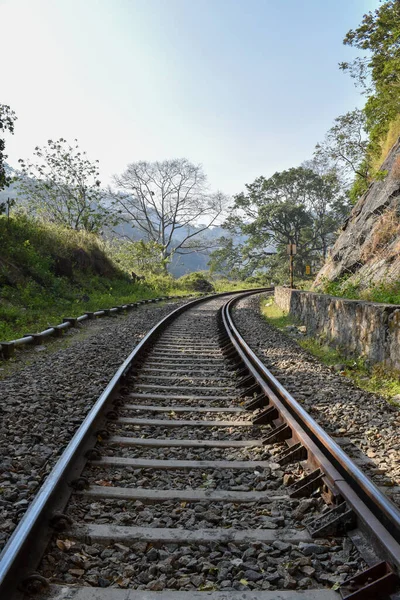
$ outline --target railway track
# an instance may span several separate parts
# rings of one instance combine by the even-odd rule
[[[394,506],[320,428],[257,359],[234,326],[230,310],[240,294],[197,300],[177,309],[150,331],[119,369],[72,440],[19,525],[0,557],[0,599],[115,600],[195,600],[209,596],[210,600],[314,600],[394,598],[400,564],[400,514]]]

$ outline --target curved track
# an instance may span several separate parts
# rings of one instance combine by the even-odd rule
[[[341,583],[343,598],[382,598],[396,586],[400,559],[400,518],[397,510],[318,426],[258,360],[236,330],[231,312],[239,293],[224,299],[220,296],[195,301],[177,309],[152,329],[124,362],[72,440],[0,557],[0,597],[95,600],[193,600],[207,596],[212,600],[335,599]],[[368,566],[387,559],[372,571]],[[359,550],[350,544],[346,531]]]

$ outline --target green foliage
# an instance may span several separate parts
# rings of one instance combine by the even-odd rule
[[[166,261],[162,258],[162,246],[154,241],[146,242],[143,240],[137,241],[123,240],[114,238],[108,245],[108,250],[113,259],[120,268],[130,275],[133,272],[140,275],[159,275],[165,273],[165,265]]]
[[[213,291],[214,287],[207,278],[205,274],[201,272],[194,272],[181,276],[177,281],[177,285],[183,289],[201,292],[209,292]]]
[[[400,136],[400,113],[390,124],[387,135],[384,137],[380,143],[380,151],[376,153],[376,155],[372,156],[372,171],[377,172],[386,158],[389,152],[392,147],[397,141]]]
[[[355,81],[362,89],[367,98],[364,110],[366,122],[366,128],[369,133],[369,142],[367,150],[366,163],[370,172],[379,170],[380,164],[385,157],[381,152],[392,123],[398,119],[400,112],[400,3],[396,0],[389,0],[382,3],[380,7],[375,10],[365,14],[359,27],[348,32],[344,39],[344,44],[368,52],[364,56],[358,57],[351,63],[346,62],[339,65],[341,69],[348,72]],[[354,199],[366,189],[360,183],[358,174],[352,194]]]
[[[105,195],[100,186],[98,162],[93,163],[88,160],[85,152],[81,152],[77,143],[72,147],[63,137],[56,141],[49,140],[47,146],[42,148],[36,147],[34,154],[37,159],[36,164],[19,159],[22,174],[18,181],[20,190],[28,197],[30,205],[36,214],[49,222],[76,230],[85,230],[91,232],[98,232],[105,224],[109,225],[116,221],[102,203]]]
[[[237,280],[233,280],[226,278],[222,277],[222,278],[211,279],[213,285],[216,292],[222,292],[240,290],[251,289],[264,286],[257,281],[246,280],[246,281]]]
[[[286,250],[288,244],[292,243],[296,244],[295,273],[298,278],[304,276],[306,264],[316,265],[326,256],[328,248],[334,239],[339,225],[348,210],[348,202],[341,192],[340,185],[334,171],[319,173],[315,169],[302,166],[275,174],[270,178],[259,177],[252,184],[246,185],[247,192],[236,196],[232,212],[224,225],[232,234],[241,234],[247,240],[235,246],[232,238],[227,237],[220,239],[220,248],[211,254],[211,270],[244,279],[252,275],[267,274],[269,280],[281,283],[288,281],[288,262]]]
[[[54,282],[52,286],[41,286],[33,282],[13,288],[2,287],[0,297],[0,340],[15,339],[22,336],[28,332],[36,332],[61,322],[63,317],[70,316],[78,316],[88,311],[93,311],[139,300],[156,297],[162,293],[173,291],[174,294],[180,292],[166,285],[162,290],[151,283],[143,285],[133,283],[124,279],[106,279],[94,276],[82,278],[80,283],[72,286],[66,281],[58,280]]]
[[[7,131],[12,134],[14,133],[14,123],[17,118],[15,114],[8,105],[0,104],[0,134],[1,136]],[[5,148],[5,141],[2,136],[0,140],[0,191],[9,186],[11,182],[11,179],[7,173],[5,161],[7,157],[4,152]]]
[[[368,128],[371,132],[371,139],[381,139],[383,134],[387,132],[388,124],[400,113],[400,99],[399,95],[400,79],[400,5],[398,0],[390,0],[382,3],[379,8],[364,15],[362,22],[359,27],[348,32],[344,40],[344,44],[363,50],[367,50],[368,54],[350,63],[344,63],[340,65],[343,70],[349,71],[359,85],[363,87],[368,97],[367,104],[365,110],[368,124]]]
[[[335,167],[339,166],[345,177],[353,178],[355,174],[362,180],[368,180],[369,174],[368,170],[369,162],[366,158],[368,150],[368,141],[366,129],[366,119],[364,111],[356,109],[336,118],[333,125],[326,134],[324,142],[316,145],[315,156],[319,159]]]
[[[358,299],[360,296],[360,292],[358,283],[354,282],[353,280],[349,280],[351,273],[339,279],[332,281],[324,281],[320,287],[320,291],[326,294],[339,297],[343,297],[351,299]]]
[[[353,280],[351,274],[334,281],[330,281],[322,282],[320,289],[322,292],[330,295],[352,299],[358,299],[371,302],[376,302],[388,304],[400,304],[400,281],[377,283],[367,286],[364,284],[362,287],[359,282]]]
[[[279,329],[283,329],[287,326],[295,324],[295,322],[293,318],[277,306],[272,297],[271,298],[263,299],[261,302],[261,312],[268,322],[273,325]]]
[[[0,257],[0,341],[15,339],[29,332],[36,332],[58,323],[66,316],[78,316],[87,311],[94,311],[161,295],[186,295],[194,290],[194,282],[203,281],[210,285],[204,273],[195,273],[176,281],[171,275],[146,273],[146,280],[134,283],[120,267],[108,254],[109,246],[93,233],[77,231],[36,220],[23,215],[13,215],[9,220],[4,216],[0,216],[0,238],[2,242],[2,251]],[[217,282],[216,286],[218,290],[236,289],[236,282]],[[240,283],[241,288],[247,287]]]
[[[87,310],[97,310],[101,306],[107,307],[116,302],[116,295],[129,297],[145,293],[154,295],[151,285],[144,291],[141,286],[134,286],[122,272],[110,260],[106,255],[101,240],[94,235],[83,231],[79,232],[33,220],[21,214],[8,219],[0,216],[0,238],[2,242],[2,250],[0,258],[0,338],[4,340],[23,335],[29,329],[36,331],[45,328],[69,313],[75,314]],[[60,274],[60,270],[66,269],[66,274]]]
[[[373,286],[368,290],[368,300],[375,302],[394,304],[400,304],[400,281],[396,281],[390,284],[384,284],[380,283]],[[362,298],[366,299],[364,293]]]
[[[398,404],[390,399],[400,393],[400,384],[399,373],[389,370],[381,365],[375,365],[369,368],[363,359],[346,356],[343,352],[329,346],[321,340],[306,337],[302,339],[297,340],[300,346],[326,365],[332,367],[336,365],[342,365],[343,369],[341,375],[349,378],[360,388],[384,397],[392,404]]]
[[[251,260],[243,261],[244,251],[244,246],[240,244],[235,244],[233,237],[222,236],[218,241],[219,247],[210,254],[209,266],[211,275],[221,275],[236,279],[243,280],[249,275],[253,273],[256,267]]]

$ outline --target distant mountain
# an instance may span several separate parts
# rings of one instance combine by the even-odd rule
[[[169,266],[169,270],[174,277],[179,277],[185,274],[201,270],[208,270],[209,253],[216,248],[215,241],[227,233],[221,226],[214,226],[200,234],[209,244],[209,249],[204,251],[198,251],[188,254],[175,254]],[[146,239],[145,233],[136,228],[134,228],[127,223],[122,223],[111,230],[116,237],[127,238],[137,241],[142,239]],[[191,227],[185,230],[185,234],[180,235],[179,233],[173,237],[173,244],[179,243],[186,235],[186,232],[192,233],[204,227],[200,225],[196,227]],[[110,235],[111,231],[107,233]]]

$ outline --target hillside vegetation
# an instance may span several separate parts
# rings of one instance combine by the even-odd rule
[[[400,303],[400,101],[398,93],[398,83],[400,79],[400,51],[398,42],[400,35],[400,4],[395,0],[389,0],[380,4],[379,8],[365,15],[359,27],[347,33],[344,43],[369,54],[357,58],[351,63],[342,63],[342,69],[348,71],[362,89],[366,98],[366,103],[362,111],[358,111],[358,141],[349,146],[347,138],[342,137],[342,148],[353,151],[346,156],[355,156],[354,171],[355,175],[350,194],[355,204],[314,284],[315,288],[334,295],[396,304]]]
[[[166,293],[185,294],[185,290],[168,277],[152,277],[149,281],[134,283],[127,274],[118,267],[116,261],[107,254],[106,246],[98,236],[84,231],[77,231],[30,219],[25,216],[15,216],[8,219],[3,216],[0,220],[0,238],[2,242],[2,252],[0,258],[0,340],[15,338],[27,333],[39,331],[59,322],[62,317],[79,315],[87,311],[93,311]]]
[[[131,262],[114,247],[95,234],[84,231],[77,231],[30,218],[25,215],[15,215],[8,218],[3,215],[0,219],[0,237],[2,245],[0,260],[0,341],[15,339],[29,333],[34,333],[61,322],[63,317],[76,316],[88,312],[162,295],[186,295],[198,292],[225,291],[255,287],[257,282],[236,282],[225,279],[212,280],[203,273],[194,273],[175,279],[170,275],[151,275],[146,269],[138,270],[137,257],[133,252]],[[144,280],[134,282],[130,274],[134,267],[137,273],[146,273]]]

